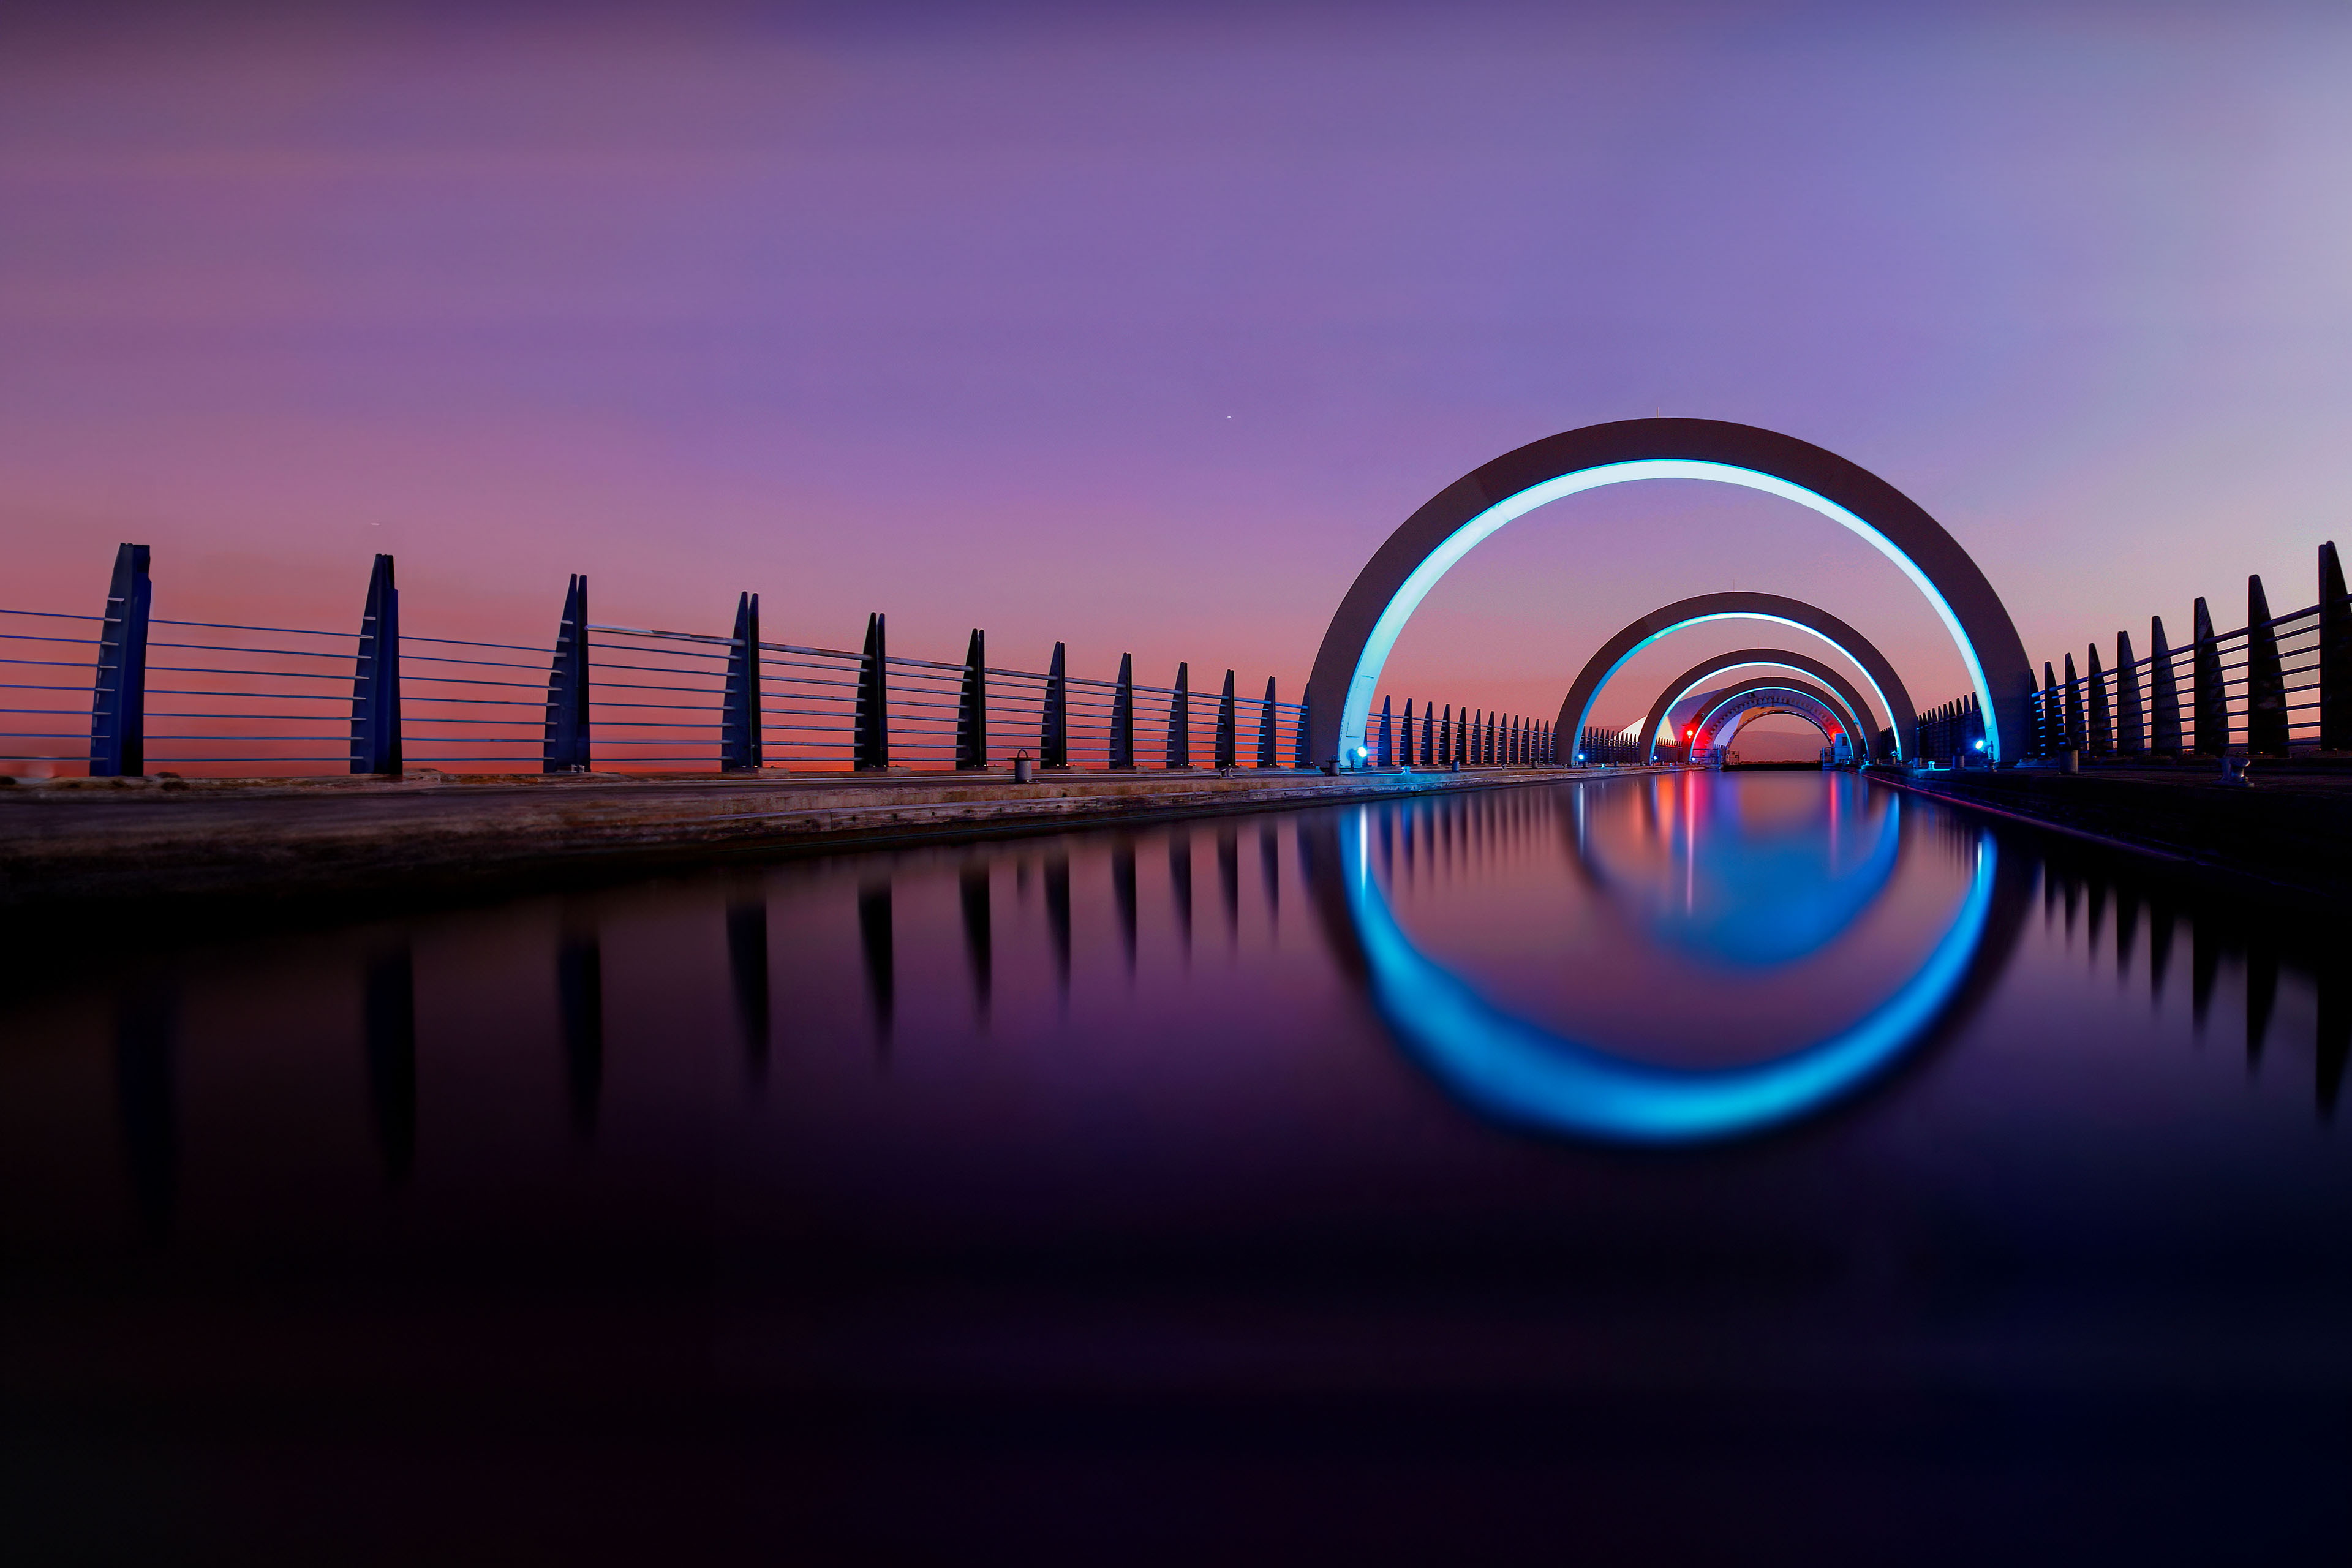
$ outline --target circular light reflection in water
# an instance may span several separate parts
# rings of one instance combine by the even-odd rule
[[[1399,925],[1372,868],[1367,808],[1346,814],[1337,826],[1341,905],[1364,963],[1369,993],[1385,1022],[1424,1066],[1461,1098],[1499,1119],[1550,1132],[1618,1142],[1658,1145],[1696,1144],[1751,1135],[1822,1110],[1871,1081],[1926,1035],[1959,992],[1983,940],[1994,901],[1998,850],[1990,835],[1979,838],[1967,892],[1926,960],[1882,1002],[1853,1024],[1794,1051],[1757,1064],[1695,1070],[1637,1062],[1529,1022],[1494,1005],[1461,978],[1421,952]],[[1885,878],[1863,877],[1860,885],[1884,887]],[[1888,820],[1894,822],[1900,802],[1889,802]]]

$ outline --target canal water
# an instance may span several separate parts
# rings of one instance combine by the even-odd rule
[[[1973,816],[1847,773],[1648,775],[763,864],[378,919],[60,943],[18,932],[0,1006],[0,1229],[7,1489],[15,1538],[96,1560],[460,1559],[945,1561],[1003,1551],[1149,1562],[1338,1550],[1381,1561],[1594,1553],[1615,1563],[1795,1549],[1885,1561],[1975,1561],[2029,1543],[2247,1560],[2340,1553],[2352,1395],[2352,1145],[2336,1113],[2352,1016],[2329,928],[2181,889],[2153,866]]]

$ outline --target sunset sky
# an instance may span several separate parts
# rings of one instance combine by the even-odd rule
[[[2352,531],[2352,12],[2339,5],[676,5],[633,12],[556,5],[254,9],[196,22],[175,8],[11,10],[0,27],[0,526],[9,605],[94,610],[118,540],[153,545],[157,612],[354,622],[373,551],[398,555],[408,628],[551,637],[568,572],[589,574],[600,616],[724,632],[739,588],[762,593],[769,637],[853,647],[869,609],[890,612],[895,651],[956,659],[979,625],[997,662],[1037,668],[1061,637],[1078,673],[1237,670],[1294,697],[1334,607],[1367,555],[1424,500],[1483,461],[1544,434],[1656,412],[1758,423],[1829,447],[1903,488],[1961,540],[2008,601],[2035,665],[2161,614],[2182,632],[2195,595],[2238,626],[2252,571],[2282,609],[2312,602],[2315,546]],[[1589,493],[1513,523],[1449,576],[1407,629],[1385,689],[1548,716],[1591,649],[1634,615],[1691,594],[1746,587],[1811,599],[1879,640],[1924,708],[1966,689],[1940,624],[1898,572],[1857,540],[1789,503],[1697,484]],[[1609,693],[1600,717],[1624,723],[1701,653],[1761,640],[1736,624],[1653,648]]]

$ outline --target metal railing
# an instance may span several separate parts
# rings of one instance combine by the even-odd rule
[[[858,651],[767,640],[760,635],[758,595],[740,595],[732,633],[719,637],[592,620],[585,577],[572,577],[552,645],[424,635],[404,629],[391,556],[377,556],[358,628],[331,631],[153,617],[147,548],[122,545],[102,615],[0,608],[0,690],[8,694],[0,772],[88,770],[92,776],[235,769],[268,776],[331,772],[392,775],[426,764],[452,773],[630,771],[971,771],[1005,763],[1017,749],[1045,769],[1308,768],[1308,703],[1280,701],[1272,677],[1261,694],[1243,694],[1231,669],[1214,689],[1195,689],[1186,663],[1168,688],[1138,683],[1129,655],[1112,680],[1068,674],[1061,643],[1044,673],[991,665],[977,629],[961,664],[890,654],[884,616],[872,615]],[[1556,759],[1549,727],[1528,720],[1406,701],[1384,699],[1357,766],[1532,765]]]
[[[2081,673],[2071,652],[2062,657],[2063,677],[2045,659],[2042,685],[2029,704],[2026,753],[2045,759],[2071,752],[2096,757],[2255,756],[2283,758],[2300,753],[2352,752],[2352,609],[2335,544],[2318,547],[2318,604],[2274,616],[2260,576],[2248,578],[2248,622],[2242,628],[2216,633],[2206,599],[2193,601],[2189,641],[2173,647],[2160,616],[2150,618],[2148,655],[2136,657],[2129,632],[2117,633],[2113,668],[2103,667],[2097,644],[2087,645]],[[1923,759],[1950,762],[1983,736],[1982,717],[1972,696],[1921,717],[1915,753]]]

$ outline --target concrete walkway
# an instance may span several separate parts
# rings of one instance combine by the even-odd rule
[[[1016,786],[1008,773],[891,774],[710,774],[451,775],[424,770],[394,780],[342,776],[289,780],[58,779],[0,786],[0,909],[17,912],[64,904],[215,897],[331,899],[379,889],[410,893],[499,884],[516,886],[755,856],[1067,829],[1416,794],[1526,785],[1595,775],[1609,770],[1545,768],[1372,772],[1335,776],[1289,770],[1067,772]]]

